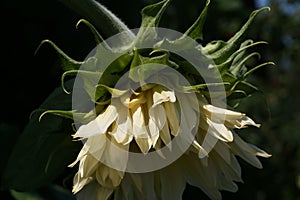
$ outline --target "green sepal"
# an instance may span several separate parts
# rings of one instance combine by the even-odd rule
[[[124,75],[124,73],[128,71],[130,67],[130,63],[132,62],[133,58],[133,54],[129,53],[124,53],[119,55],[121,56],[119,57],[112,62],[107,68],[103,69],[101,69],[101,66],[99,66],[101,72],[103,72],[103,73],[98,83],[101,84],[111,87],[115,86],[115,85],[118,81],[120,78],[120,77]],[[101,65],[101,61],[97,64],[100,65]]]
[[[258,52],[254,52],[244,57],[243,56],[239,57],[237,56],[233,61],[233,62],[228,71],[236,77],[239,78],[241,78],[247,71],[248,70],[245,64],[247,61],[256,56],[257,56],[259,60],[260,56],[260,54]]]
[[[273,62],[265,62],[267,63],[263,63],[247,71],[247,72],[243,74],[243,79],[245,79],[254,72],[261,68],[266,66],[269,65],[275,65],[275,63]]]
[[[85,90],[90,97],[93,102],[94,102],[101,97],[102,93],[96,90],[96,87],[102,74],[101,72],[96,72],[81,70],[70,70],[72,71],[68,71],[63,74],[61,79],[62,83],[62,87],[65,93],[70,94],[70,92],[65,89],[64,84],[64,80],[66,76],[70,76],[70,75],[74,76],[77,75],[77,79],[79,76],[83,81]]]
[[[233,53],[227,58],[227,60],[222,63],[217,65],[218,68],[221,74],[222,75],[226,73],[232,65],[233,62],[236,57],[240,54],[244,54],[245,51],[250,48],[257,45],[262,44],[266,44],[266,42],[262,41],[258,42],[252,43],[251,44],[244,46],[243,46]]]
[[[210,2],[210,0],[207,0],[206,3],[206,4],[200,15],[191,27],[186,31],[184,35],[186,35],[195,40],[199,39],[203,39],[203,28],[206,18],[206,17],[208,10]]]
[[[162,15],[169,4],[171,0],[164,0],[155,4],[149,5],[142,9],[142,20],[140,28],[136,38],[135,37],[135,42],[137,45],[142,43],[145,42],[154,40],[156,37],[156,32],[153,28],[158,26]]]
[[[78,72],[83,73],[90,73],[94,75],[95,74],[99,76],[99,78],[101,74],[100,74],[96,72],[92,72],[92,71],[96,71],[97,65],[96,67],[97,61],[98,60],[94,57],[91,57],[89,58],[81,64],[80,69],[69,70],[64,72],[61,77],[61,84],[63,91],[68,94],[72,93],[70,92],[66,89],[64,85],[65,79],[68,76],[76,76]],[[81,69],[86,69],[84,70],[79,70]]]
[[[252,12],[248,20],[238,32],[230,39],[226,42],[226,45],[223,45],[223,47],[212,53],[210,56],[215,62],[217,64],[219,64],[225,62],[229,56],[237,50],[239,46],[244,40],[247,32],[254,19],[257,15],[259,13],[265,10],[270,10],[270,8],[269,7],[266,7],[259,9]]]
[[[167,7],[171,1],[172,0],[164,0],[155,4],[149,5],[142,9],[142,21],[141,26],[142,28],[151,27],[158,27],[161,17]]]
[[[123,95],[127,92],[129,91],[127,90],[122,90],[110,87],[106,85],[100,84],[96,86],[98,87],[96,88],[101,88],[101,87],[108,91],[112,96],[112,98],[117,97],[119,97]]]
[[[86,115],[89,113],[81,113],[74,110],[45,110],[39,117],[39,121],[41,121],[42,120],[44,116],[49,114],[54,115],[68,119],[72,119],[73,121],[80,122],[82,124],[86,124],[94,119],[94,117],[92,116]]]
[[[207,44],[203,47],[200,45],[197,47],[204,53],[202,54],[208,55],[212,54],[217,51],[221,49],[225,46],[226,46],[227,43],[225,41],[219,40],[215,40],[213,41],[212,41]]]
[[[58,47],[55,43],[50,40],[46,40],[48,39],[44,40],[43,40],[38,47],[35,53],[37,53],[37,52],[43,44],[47,43],[51,45],[55,50],[59,57],[61,61],[62,67],[64,71],[74,70],[79,69],[83,62],[80,62],[75,60],[71,58]]]
[[[155,64],[164,65],[166,68],[167,66],[171,67],[178,68],[178,65],[176,63],[169,60],[171,54],[167,51],[161,50],[156,50],[152,51],[146,56],[144,56],[140,55],[146,52],[141,52],[141,50],[135,50],[134,53],[133,59],[131,63],[129,74],[129,77],[132,81],[137,82],[142,82],[144,81],[151,76],[161,70],[163,69],[157,65]],[[161,54],[159,55],[153,56],[153,54]],[[152,68],[150,64],[154,64]],[[140,67],[137,70],[136,67]],[[147,53],[147,50],[143,50],[146,51]],[[147,67],[144,66],[147,65]]]
[[[206,89],[209,87],[211,88],[212,87],[217,87],[219,88],[220,86],[229,85],[231,84],[227,82],[223,82],[221,83],[208,83],[200,84],[189,86],[183,86],[183,90],[185,91],[189,91],[192,90],[197,91],[201,90]]]
[[[84,19],[81,19],[77,22],[76,27],[77,29],[79,25],[83,23],[85,25],[89,28],[94,36],[95,40],[96,40],[97,44],[101,44],[104,40],[97,30],[95,28],[91,23]]]

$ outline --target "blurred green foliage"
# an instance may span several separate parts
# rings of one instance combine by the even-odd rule
[[[240,131],[241,136],[272,154],[271,158],[262,160],[264,169],[258,170],[241,161],[242,167],[242,177],[246,183],[239,184],[239,191],[235,193],[223,193],[223,199],[249,199],[265,200],[270,199],[295,200],[300,199],[300,92],[300,81],[298,77],[300,73],[300,0],[287,1],[283,0],[256,1],[250,0],[214,0],[211,5],[204,28],[204,41],[198,41],[204,44],[215,39],[227,40],[240,28],[251,12],[263,4],[271,7],[271,12],[259,15],[253,25],[248,37],[256,41],[268,41],[268,45],[257,47],[262,56],[260,62],[271,61],[275,62],[276,66],[266,67],[253,74],[249,81],[258,86],[263,92],[244,100],[238,110],[245,112],[263,126],[259,129],[252,128]],[[47,38],[55,42],[70,55],[78,60],[84,59],[86,55],[94,46],[93,37],[85,27],[80,27],[76,31],[75,24],[81,17],[67,8],[58,1],[41,1],[33,0],[29,2],[18,0],[16,1],[1,1],[2,33],[1,41],[4,52],[1,58],[3,66],[1,84],[4,90],[0,130],[1,162],[0,169],[2,173],[10,153],[20,133],[28,121],[31,111],[38,107],[53,89],[60,85],[60,79],[61,71],[58,59],[50,48],[42,48],[37,55],[33,55],[40,41]],[[194,21],[204,6],[204,1],[198,0],[175,0],[167,10],[161,26],[184,32]],[[71,177],[66,184],[66,174],[62,173],[53,183],[31,193],[21,193],[14,191],[0,191],[0,199],[6,199],[69,199],[70,195],[67,191],[71,186]],[[139,27],[141,17],[137,14],[145,5],[158,1],[150,0],[136,0],[131,2],[120,0],[100,0],[131,28]],[[188,185],[184,195],[184,199],[207,199],[201,191]]]

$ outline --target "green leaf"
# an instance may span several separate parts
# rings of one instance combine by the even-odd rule
[[[10,190],[11,195],[16,199],[14,200],[74,200],[77,198],[71,193],[72,192],[58,185],[50,184],[46,186],[38,189],[38,190],[27,192],[21,192],[13,190]]]
[[[13,189],[21,191],[27,191],[36,189],[52,181],[61,174],[76,157],[82,145],[81,142],[73,142],[71,136],[74,132],[71,125],[73,121],[52,115],[46,115],[40,123],[36,112],[32,117],[20,136],[13,150],[7,163],[1,183],[1,187],[4,189]],[[72,96],[65,94],[61,88],[59,87],[50,95],[40,107],[40,109],[71,109],[72,103]],[[67,85],[71,87],[73,82],[69,81]]]
[[[27,192],[18,192],[14,190],[11,190],[11,194],[15,199],[16,200],[43,200],[45,199],[39,196],[39,195],[32,192],[31,193]]]
[[[97,29],[98,31],[104,38],[105,39],[112,36],[122,32],[125,31],[121,40],[120,41],[120,46],[127,45],[132,42],[135,36],[134,35],[124,23],[109,10],[103,6],[103,5],[98,2],[94,0],[59,0],[64,4],[72,9],[79,14],[84,18],[91,22]]]
[[[20,130],[15,126],[17,125],[11,124],[1,123],[0,126],[0,139],[1,137],[0,144],[1,149],[0,154],[1,159],[0,168],[0,181],[2,178],[2,176],[8,160],[14,145],[16,142],[16,137],[17,139],[20,134]]]
[[[208,10],[210,2],[210,0],[207,0],[206,3],[206,4],[200,15],[196,21],[194,23],[184,34],[195,40],[199,39],[203,39],[203,28],[206,17]]]
[[[66,71],[79,69],[83,62],[80,62],[75,60],[71,58],[59,48],[56,44],[49,40],[43,40],[38,47],[35,53],[39,50],[42,45],[46,43],[51,45],[54,48],[58,55],[61,61],[63,70]]]

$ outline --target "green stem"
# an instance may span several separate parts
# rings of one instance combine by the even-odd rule
[[[124,31],[126,31],[126,33],[122,39],[122,44],[127,44],[131,42],[135,36],[134,35],[126,25],[117,17],[110,11],[101,4],[98,2],[94,0],[58,0],[60,1],[67,6],[92,23],[97,29],[101,35],[105,38],[107,38]]]

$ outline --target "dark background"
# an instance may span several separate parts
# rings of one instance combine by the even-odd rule
[[[271,8],[271,12],[259,14],[248,36],[256,41],[263,40],[268,42],[268,46],[259,46],[258,50],[262,56],[261,61],[273,61],[277,65],[259,70],[249,80],[261,88],[267,100],[267,107],[261,95],[255,95],[243,101],[242,106],[237,109],[246,113],[256,121],[263,125],[260,129],[251,129],[241,131],[242,136],[273,155],[270,159],[261,159],[264,169],[259,170],[241,161],[244,183],[239,184],[239,191],[235,194],[223,192],[224,199],[282,199],[287,200],[300,198],[300,94],[299,90],[300,86],[299,76],[300,72],[300,1],[296,0],[285,1],[281,0],[260,1],[244,0],[216,0],[212,2],[205,27],[203,44],[217,38],[227,40],[239,29],[253,10],[267,4]],[[49,39],[54,42],[70,56],[77,60],[83,60],[95,44],[92,35],[85,26],[75,27],[76,23],[81,17],[58,1],[48,0],[14,1],[2,0],[1,5],[1,86],[2,90],[1,101],[0,143],[1,147],[1,158],[5,162],[16,140],[29,119],[30,113],[39,106],[54,88],[60,86],[61,66],[55,51],[47,45],[41,47],[35,55],[35,51],[43,39]],[[167,10],[160,26],[184,32],[193,22],[203,8],[203,2],[199,0],[174,0]],[[120,0],[102,0],[101,2],[120,18],[131,28],[138,28],[141,21],[140,11],[145,5],[157,1],[145,0],[124,1]],[[205,198],[200,190],[188,186],[183,199],[194,199]],[[10,195],[8,191],[1,191],[0,199],[9,199]]]

